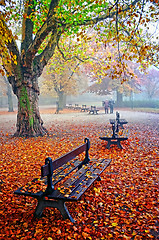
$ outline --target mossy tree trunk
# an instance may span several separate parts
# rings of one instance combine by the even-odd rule
[[[38,104],[38,94],[33,88],[26,86],[22,85],[24,86],[19,87],[17,92],[18,104],[17,124],[17,130],[15,134],[15,136],[22,136],[29,137],[42,136],[46,134],[47,134],[47,130],[43,127],[43,122],[40,115]]]
[[[53,55],[59,40],[62,33],[62,28],[60,28],[51,20],[46,23],[42,25],[35,38],[33,34],[34,23],[32,22],[30,17],[34,9],[31,6],[33,1],[29,0],[26,6],[25,11],[27,17],[23,19],[23,24],[22,39],[21,48],[20,51],[13,37],[8,43],[8,49],[12,55],[16,56],[16,62],[14,62],[8,67],[4,62],[4,67],[8,76],[8,80],[12,87],[14,93],[17,97],[18,101],[18,111],[17,118],[16,131],[14,135],[20,137],[30,137],[43,136],[48,133],[46,129],[43,125],[43,122],[41,118],[38,105],[39,95],[40,93],[38,83],[38,79],[41,75],[45,66],[46,66],[49,60]],[[42,43],[45,39],[51,32],[50,39],[44,50],[40,55],[38,52]],[[51,7],[52,10],[58,4],[53,1]]]

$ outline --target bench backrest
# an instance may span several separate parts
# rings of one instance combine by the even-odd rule
[[[54,187],[52,183],[52,179],[53,171],[65,164],[69,161],[76,157],[77,156],[85,151],[85,157],[83,161],[77,166],[77,168],[81,168],[83,164],[84,165],[88,163],[90,159],[89,158],[89,151],[88,153],[90,146],[90,142],[88,138],[85,138],[84,141],[85,143],[72,151],[68,153],[53,161],[52,160],[50,157],[46,158],[45,161],[45,165],[41,166],[41,176],[42,178],[46,176],[47,176],[47,184],[48,184],[47,188],[46,193],[51,193],[54,189]]]
[[[116,112],[116,121],[119,121],[120,117],[120,116],[119,112]]]
[[[96,110],[96,106],[91,106],[91,110]]]

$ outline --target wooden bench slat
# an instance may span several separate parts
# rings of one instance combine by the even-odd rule
[[[71,193],[68,198],[68,199],[72,200],[73,199],[77,201],[83,194],[92,184],[106,168],[107,168],[111,161],[110,159],[103,159],[101,163],[100,162],[97,169],[95,166],[90,169],[91,175],[86,175],[85,177],[78,186],[78,187],[75,188]]]
[[[106,168],[110,163],[112,161],[109,159],[101,159],[99,163],[95,162],[91,167],[83,167],[79,170],[70,178],[64,183],[61,193],[59,190],[55,190],[51,195],[48,195],[48,198],[53,199],[63,199],[69,201],[77,201],[81,196],[87,189],[99,176]],[[85,188],[82,186],[86,186]],[[87,183],[88,181],[88,185]],[[70,190],[70,194],[69,192]]]
[[[68,171],[68,166],[67,164],[63,165],[63,168],[62,168],[55,170],[53,177],[53,185],[55,185],[59,182],[64,178],[70,174],[81,162],[82,161],[78,159],[72,164],[74,165],[70,164],[69,169]],[[42,191],[39,192],[38,190],[36,193],[32,193],[28,191],[24,191],[23,189],[30,189],[32,188],[32,184],[35,183],[37,183],[35,182],[40,180],[37,178],[33,179],[30,183],[31,184],[27,184],[24,186],[15,191],[16,194],[21,195],[36,197],[40,197],[44,194],[43,193]],[[47,186],[47,178],[44,178],[43,181]],[[67,172],[64,174],[63,172],[66,168],[67,170]]]
[[[42,191],[38,189],[38,191],[34,192],[33,191],[33,183],[37,184],[35,183],[39,181],[39,180],[40,179],[36,178],[32,180],[31,183],[28,183],[25,185],[16,190],[14,193],[18,195],[30,196],[36,198],[42,197],[43,195],[43,191]]]
[[[55,185],[59,182],[65,177],[69,175],[72,171],[74,171],[77,167],[82,161],[78,159],[77,160],[69,165],[69,169],[67,164],[65,164],[63,168],[54,173],[53,174],[53,185]],[[64,171],[67,170],[67,172]]]
[[[29,196],[30,197],[39,198],[43,196],[43,192],[41,191],[35,193],[21,190],[24,188],[22,187],[18,189],[14,192],[14,193],[18,195]]]
[[[68,190],[68,187],[72,192],[81,182],[81,181],[85,179],[85,174],[91,169],[89,168],[85,168],[83,167],[79,170],[70,178],[63,184],[64,189],[64,193],[59,192],[61,193],[58,195],[57,196],[58,199],[63,198],[66,194]]]
[[[78,184],[78,183],[82,181],[83,177],[82,179],[82,175],[84,178],[84,173],[86,173],[90,167],[83,167],[80,169],[67,180],[65,182],[62,187],[62,189],[66,189],[67,192],[68,187],[72,186],[73,189],[76,187],[73,187],[73,186]],[[54,199],[54,198],[57,199],[64,198],[63,195],[67,194],[65,193],[61,194],[59,190],[54,190],[52,194],[48,195],[48,197]]]
[[[53,170],[57,169],[58,168],[64,164],[71,160],[84,151],[86,151],[86,149],[87,143],[84,143],[84,144],[70,152],[57,159],[54,161],[53,161],[52,165],[53,163]],[[44,164],[41,168],[41,177],[47,176],[49,173],[49,166],[47,163],[45,166]]]
[[[128,121],[124,119],[120,119],[119,118],[118,123],[127,124],[128,122]],[[110,120],[110,124],[113,124],[117,121],[114,119],[110,119],[109,122]]]

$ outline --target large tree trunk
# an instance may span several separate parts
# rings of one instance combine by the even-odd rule
[[[38,92],[36,92],[34,88],[23,85],[20,87],[19,87],[16,94],[18,99],[18,105],[17,124],[17,130],[15,134],[15,136],[31,137],[40,136],[44,136],[46,133],[47,135],[47,131],[43,126],[43,122],[40,116],[40,114],[38,104]]]

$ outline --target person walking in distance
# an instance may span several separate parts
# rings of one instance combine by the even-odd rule
[[[110,113],[114,113],[113,112],[114,108],[113,110],[114,106],[114,101],[112,99],[109,101]]]
[[[109,107],[109,103],[108,100],[105,100],[104,105],[105,110],[105,114],[108,114]]]

